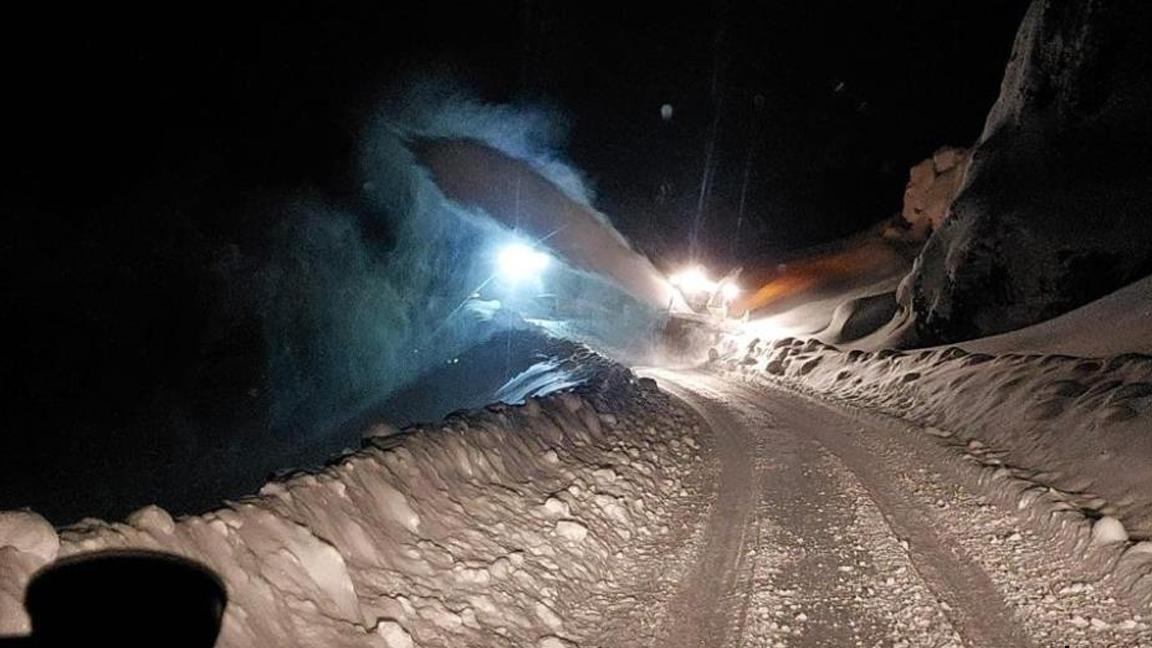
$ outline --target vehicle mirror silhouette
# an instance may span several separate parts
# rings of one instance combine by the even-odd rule
[[[70,646],[95,645],[135,646],[169,646],[177,648],[211,648],[216,641],[227,600],[226,590],[220,579],[205,566],[175,555],[143,550],[114,550],[72,556],[53,563],[36,574],[26,590],[25,607],[31,619],[32,633],[31,637],[0,641],[0,646]]]

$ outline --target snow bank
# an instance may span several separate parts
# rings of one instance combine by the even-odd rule
[[[363,429],[380,420],[402,427],[415,424],[438,421],[454,411],[481,407],[494,402],[518,404],[530,397],[544,395],[583,384],[611,366],[606,359],[585,346],[547,335],[533,326],[524,329],[503,332],[449,359],[391,396],[383,403],[358,419],[348,430],[356,434],[349,437],[354,441]],[[343,447],[335,445],[329,455]],[[346,443],[347,437],[339,441]]]
[[[1152,602],[1152,557],[1135,548],[1152,533],[1152,397],[1152,355],[1127,354],[1106,358],[1081,358],[1061,355],[983,354],[952,347],[917,352],[844,350],[813,340],[784,338],[771,341],[756,339],[730,340],[715,367],[757,380],[769,380],[852,403],[913,422],[923,432],[939,437],[977,467],[979,480],[999,482],[1001,495],[1016,498],[1019,507],[1085,552],[1093,536],[1107,551],[1095,554],[1099,560],[1121,562],[1126,585],[1146,605]],[[1092,521],[1104,524],[1090,534]]]
[[[43,517],[28,511],[0,511],[0,635],[7,633],[23,633],[30,630],[22,605],[24,587],[27,581],[27,575],[56,559],[60,548],[60,541],[53,527]]]
[[[353,646],[568,645],[597,630],[597,614],[579,612],[616,585],[616,578],[635,560],[636,539],[668,535],[672,506],[684,496],[689,472],[700,475],[696,419],[650,385],[618,367],[601,371],[596,380],[577,390],[528,400],[521,406],[496,405],[451,416],[442,423],[399,431],[381,424],[365,439],[363,449],[331,461],[327,467],[265,484],[259,493],[210,512],[174,520],[160,507],[145,507],[121,523],[87,519],[56,534],[41,518],[25,511],[0,515],[0,634],[27,630],[19,605],[24,585],[33,571],[55,556],[56,542],[61,556],[108,548],[137,547],[173,552],[212,566],[226,583],[230,595],[220,646]]]
[[[962,343],[963,347],[969,351],[989,353],[1022,352],[1047,354],[1056,353],[1081,356],[1105,356],[1136,352],[1152,355],[1152,276],[1134,283],[1078,309],[1044,322],[1012,332]]]
[[[886,293],[893,294],[910,267],[903,246],[884,239],[876,227],[849,239],[799,252],[790,260],[767,267],[753,268],[741,274],[741,282],[750,288],[732,307],[732,313],[750,312],[756,326],[790,335],[863,335],[880,324],[854,322],[844,330],[845,322],[851,316],[842,309],[846,302],[858,299],[865,300]],[[879,315],[884,322],[891,318],[894,307],[881,309]]]

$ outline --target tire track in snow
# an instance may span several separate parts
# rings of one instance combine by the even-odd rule
[[[750,596],[748,553],[749,538],[754,542],[758,534],[755,517],[758,490],[750,450],[752,443],[744,423],[736,419],[725,406],[695,396],[665,378],[660,384],[664,390],[679,398],[699,414],[711,427],[721,465],[721,472],[716,504],[708,521],[699,561],[682,584],[657,635],[655,645],[676,648],[716,647],[739,642]],[[655,373],[663,379],[667,374]]]
[[[892,471],[898,469],[852,436],[863,426],[876,427],[834,407],[782,389],[754,389],[706,374],[651,371],[665,389],[693,406],[712,425],[722,456],[722,485],[698,565],[682,585],[655,645],[682,646],[738,646],[753,638],[743,636],[752,583],[745,573],[755,567],[746,556],[768,549],[754,547],[759,536],[756,511],[763,502],[765,513],[792,527],[815,558],[784,565],[807,592],[810,601],[834,601],[845,584],[828,560],[843,552],[829,525],[853,511],[839,511],[839,491],[828,474],[806,477],[820,454],[828,452],[861,487],[882,517],[886,533],[901,541],[916,577],[938,601],[948,623],[969,646],[1032,646],[989,576],[962,552],[924,523],[922,504],[900,491]],[[843,642],[880,640],[883,629],[863,619],[873,614],[865,604],[841,600],[841,607],[816,606],[805,619],[803,635],[787,636],[786,645],[839,645]],[[799,505],[825,511],[815,517],[790,509]]]
[[[725,381],[727,391],[741,400],[746,408],[772,408],[783,426],[804,431],[845,465],[865,488],[892,531],[905,543],[914,568],[941,602],[947,603],[947,617],[971,646],[1031,647],[1032,642],[1019,626],[991,579],[953,544],[945,545],[933,531],[923,523],[925,516],[918,510],[914,501],[894,488],[893,467],[884,465],[884,460],[854,440],[846,431],[860,429],[863,422],[830,404],[780,389],[766,388],[756,390],[732,381]]]

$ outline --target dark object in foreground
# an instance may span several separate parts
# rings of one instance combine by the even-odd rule
[[[214,573],[198,563],[170,554],[146,551],[125,550],[82,554],[58,561],[38,573],[27,588],[25,606],[31,619],[33,631],[31,637],[0,639],[0,647],[109,645],[122,646],[163,646],[183,648],[210,648],[216,642],[227,597],[224,585]]]

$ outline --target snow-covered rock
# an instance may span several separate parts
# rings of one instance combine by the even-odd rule
[[[970,159],[969,153],[966,149],[951,147],[941,147],[929,158],[912,167],[909,174],[909,181],[905,190],[901,215],[908,229],[902,237],[921,242],[941,226],[959,189]]]

